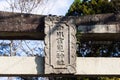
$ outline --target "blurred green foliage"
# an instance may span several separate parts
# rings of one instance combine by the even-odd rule
[[[78,15],[76,16],[89,15],[96,14],[107,13],[111,13],[115,11],[114,7],[113,2],[111,2],[108,0],[82,0],[84,1],[78,0],[74,0],[74,1],[69,10],[68,9],[68,14],[67,12],[66,16],[72,16],[70,15],[74,16]]]

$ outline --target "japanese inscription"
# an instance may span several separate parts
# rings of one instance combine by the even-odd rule
[[[52,17],[50,16],[45,19],[45,35],[46,33],[45,42],[45,73],[48,74],[52,73],[56,74],[61,73],[65,74],[70,73],[74,73],[76,72],[75,68],[76,48],[76,35],[75,37],[76,32],[76,28],[75,28],[74,24],[70,23],[71,22],[59,21],[62,19],[59,17]]]
[[[57,56],[56,54],[57,60],[57,65],[65,65],[64,61],[65,63],[64,59],[65,61],[64,56],[64,44],[63,46],[64,40],[64,35],[63,28],[65,27],[59,27],[57,30],[57,38],[56,39],[57,43],[57,47],[56,45],[57,49]]]
[[[68,55],[69,51],[69,46],[71,45],[68,44],[69,40],[68,38],[69,36],[68,37],[69,31],[68,32],[69,29],[70,28],[63,23],[61,23],[59,24],[53,25],[56,27],[53,27],[49,28],[53,31],[52,32],[50,36],[50,40],[52,44],[50,44],[51,46],[51,53],[49,54],[53,54],[52,55],[50,59],[51,61],[51,65],[55,67],[53,68],[66,68],[66,67],[69,63],[70,61],[68,57],[69,53]]]

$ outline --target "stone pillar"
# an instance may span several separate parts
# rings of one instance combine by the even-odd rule
[[[68,20],[68,19],[64,17],[49,16],[45,18],[45,35],[46,33],[45,40],[45,74],[60,74],[58,73],[65,74],[74,74],[76,71],[76,35],[75,37],[76,32],[76,28],[74,24],[71,22],[73,22],[71,18],[71,20]]]

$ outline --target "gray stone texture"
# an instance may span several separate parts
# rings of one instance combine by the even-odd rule
[[[66,74],[74,74],[76,71],[76,66],[75,68],[76,64],[76,38],[75,33],[76,35],[76,30],[75,25],[71,22],[73,22],[72,20],[66,21],[62,20],[65,18],[63,17],[49,16],[45,18],[45,35],[46,33],[45,40],[45,74],[52,74],[50,73],[59,74],[59,73]]]

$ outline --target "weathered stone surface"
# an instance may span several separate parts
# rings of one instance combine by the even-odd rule
[[[120,33],[84,33],[79,35],[82,35],[80,37],[80,41],[120,41]]]
[[[83,25],[94,25],[103,24],[101,25],[106,24],[106,25],[108,24],[112,25],[110,24],[119,24],[120,22],[120,14],[116,14],[110,13],[108,14],[100,14],[92,15],[82,16],[78,17],[80,16],[76,17],[71,17],[74,18],[74,23],[75,21],[76,26]]]
[[[82,25],[78,26],[78,31],[80,31],[82,33],[120,33],[120,24],[112,24],[104,25],[106,24],[100,25],[101,24],[97,25]]]
[[[77,71],[75,69],[76,63],[75,63],[76,61],[76,39],[75,35],[76,33],[76,29],[74,25],[75,24],[72,24],[70,20],[69,22],[61,21],[62,20],[58,17],[53,16],[49,17],[46,17],[45,20],[45,35],[46,33],[45,42],[45,74],[49,74],[53,73],[56,74],[60,73],[67,74],[73,74]]]
[[[25,14],[18,13],[4,12],[0,12],[0,39],[37,39],[37,40],[39,39],[44,40],[45,35],[44,32],[45,23],[44,18],[47,16],[41,15]],[[76,27],[81,26],[85,27],[86,28],[85,26],[88,26],[91,31],[89,29],[89,32],[93,33],[93,31],[95,36],[96,35],[100,36],[97,34],[96,34],[95,30],[98,29],[97,27],[98,27],[101,28],[98,26],[95,27],[97,28],[92,30],[93,29],[91,25],[113,25],[117,25],[117,27],[115,26],[116,27],[112,26],[115,28],[109,28],[109,33],[113,32],[117,33],[119,33],[120,14],[116,14],[110,13],[108,14],[99,14],[95,15],[81,16],[73,16],[57,17],[52,18],[56,21],[61,20],[59,21],[66,22],[70,22],[76,25]],[[107,29],[107,28],[103,28],[98,31],[101,31],[104,29],[104,31],[105,33],[105,29]],[[90,38],[92,36],[86,35]],[[20,33],[24,33],[25,34],[20,34]],[[94,36],[97,40],[97,36],[96,37]],[[112,39],[110,36],[109,39]],[[115,31],[115,29],[117,29],[116,32]],[[102,34],[104,35],[103,32]],[[30,35],[29,33],[30,31]],[[108,34],[108,31],[107,32]],[[106,35],[105,36],[106,38]]]
[[[0,76],[27,76],[25,75],[30,76],[35,75],[39,76],[37,75],[43,75],[44,73],[44,58],[42,57],[0,57]]]
[[[37,31],[41,30],[40,31],[44,29],[45,25],[44,27],[44,18],[47,16],[41,15],[25,14],[18,13],[4,12],[0,12],[0,31]],[[108,14],[99,14],[95,15],[81,16],[74,16],[58,17],[59,18],[54,17],[54,20],[58,21],[56,20],[60,19],[59,20],[67,22],[67,21],[72,20],[73,23],[78,26],[81,25],[89,25],[104,24],[119,24],[120,20],[120,14],[116,14],[110,13]]]
[[[94,76],[92,75],[97,76],[103,76],[101,75],[112,76],[110,75],[114,76],[117,75],[115,76],[120,76],[120,68],[119,70],[120,66],[120,60],[119,62],[120,58],[104,58],[106,57],[100,58],[101,57],[97,58],[99,57],[95,58],[96,57],[83,58],[77,57],[76,63],[76,67],[77,73],[75,74],[80,76],[81,75],[90,76]]]
[[[5,31],[9,32],[7,31],[11,32],[9,31],[14,32],[38,32],[43,31],[44,23],[44,17],[46,16],[40,15],[27,14],[19,13],[5,12],[0,12],[0,31]]]
[[[45,34],[44,34],[41,32],[0,32],[0,40],[9,40],[7,39],[12,40],[44,40]]]
[[[0,76],[57,76],[53,74],[51,75],[44,74],[44,58],[40,57],[0,57]],[[92,75],[97,76],[103,76],[101,75],[110,76],[120,76],[120,58],[107,58],[103,57],[103,58],[98,57],[100,58],[91,57],[83,58],[77,57],[76,62],[76,73],[73,75],[66,75],[69,76],[94,76]],[[64,75],[58,74],[60,75],[56,75],[59,76],[66,76]]]

